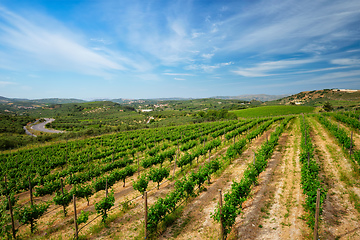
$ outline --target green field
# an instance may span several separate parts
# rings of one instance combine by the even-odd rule
[[[295,114],[306,113],[311,113],[313,112],[315,108],[310,106],[262,106],[264,107],[259,107],[240,110],[230,111],[230,112],[234,113],[239,117],[245,118],[260,117],[272,116],[283,115]]]

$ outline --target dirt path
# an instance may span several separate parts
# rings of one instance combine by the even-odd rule
[[[203,192],[186,206],[181,215],[181,217],[176,220],[173,225],[166,230],[159,239],[217,239],[219,235],[219,224],[213,221],[211,214],[218,203],[219,195],[219,188],[225,193],[230,187],[233,181],[239,181],[248,163],[252,161],[253,157],[253,152],[259,146],[274,129],[272,129],[267,131],[260,137],[254,140],[250,145],[248,149],[243,152],[241,156],[230,165],[219,178],[213,180],[211,186],[206,186],[207,190]]]
[[[298,218],[304,215],[304,210],[302,206],[305,200],[301,187],[301,165],[299,159],[301,135],[299,124],[299,118],[297,118],[290,129],[289,136],[284,146],[285,152],[280,160],[279,166],[275,169],[273,179],[267,188],[267,192],[268,198],[265,197],[265,204],[260,210],[261,219],[260,219],[258,231],[256,239],[304,239],[308,235],[310,230],[304,221]]]
[[[266,203],[269,198],[275,191],[275,185],[270,185],[274,180],[273,176],[276,169],[278,165],[281,161],[284,149],[280,146],[284,146],[289,136],[290,135],[286,132],[280,136],[279,141],[279,145],[276,147],[272,156],[268,161],[268,165],[265,171],[259,175],[259,181],[258,185],[254,187],[250,194],[254,197],[250,197],[247,201],[243,203],[243,209],[242,213],[236,219],[236,221],[228,238],[231,239],[256,239],[260,226],[261,219],[263,214],[261,210],[264,209]]]
[[[318,122],[312,118],[310,122],[313,127],[313,140],[316,145],[317,150],[316,154],[323,166],[323,169],[327,180],[328,192],[323,208],[323,220],[320,224],[319,233],[321,239],[360,239],[360,231],[359,224],[360,216],[359,212],[355,209],[354,204],[350,197],[353,194],[359,192],[359,178],[354,173],[351,166],[350,161],[343,153],[342,149],[337,143],[334,137],[330,135],[328,131]]]

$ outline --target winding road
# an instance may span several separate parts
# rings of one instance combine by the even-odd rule
[[[34,130],[43,132],[52,133],[61,133],[65,131],[55,130],[53,130],[45,128],[45,125],[54,121],[56,119],[50,118],[44,118],[45,122],[44,122],[37,124],[39,121],[40,120],[36,120],[34,123],[30,124],[30,128]],[[37,136],[33,134],[26,129],[26,126],[23,127],[26,133],[27,134],[31,136],[35,137]]]
[[[50,133],[60,133],[64,131],[54,130],[52,130],[45,128],[45,125],[54,121],[56,119],[50,118],[44,118],[45,120],[46,121],[38,124],[36,124],[31,126],[31,129],[33,129],[37,131],[40,131]],[[37,122],[36,120],[35,124]]]

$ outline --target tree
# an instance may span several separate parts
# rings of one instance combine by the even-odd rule
[[[104,197],[101,201],[95,204],[95,208],[97,212],[97,213],[102,215],[102,222],[106,222],[105,221],[108,216],[107,211],[111,209],[111,207],[113,207],[115,202],[114,193],[114,191],[112,191],[107,195],[109,196]]]
[[[333,107],[331,103],[329,102],[325,102],[324,106],[323,104],[323,109],[327,112],[329,112],[333,110]]]
[[[133,182],[133,186],[134,190],[137,190],[138,191],[143,195],[146,190],[148,186],[149,180],[147,175],[145,174],[143,174],[139,176],[136,182]]]
[[[120,171],[119,172],[120,178],[119,176],[120,180],[123,180],[123,187],[125,187],[125,183],[126,177],[129,177],[133,175],[136,171],[133,167],[129,166],[126,167],[126,168]]]
[[[43,215],[48,208],[50,206],[46,203],[42,204],[40,204],[27,206],[23,207],[17,214],[19,221],[20,222],[24,224],[31,224],[31,233],[33,233],[35,229],[35,225],[37,220]]]
[[[89,220],[88,219],[90,212],[85,212],[82,210],[81,209],[81,213],[80,215],[77,219],[77,224],[80,225],[81,223],[85,223]]]
[[[64,214],[65,218],[67,213],[66,208],[70,203],[72,199],[72,194],[71,194],[65,190],[64,189],[62,193],[58,192],[56,192],[56,194],[54,198],[53,199],[55,204],[63,206]]]
[[[75,186],[71,189],[70,193],[71,197],[73,194],[78,198],[86,198],[88,207],[89,205],[89,198],[92,194],[93,196],[93,190],[91,186],[92,185],[88,185],[84,184],[85,185],[78,185],[80,186],[74,185]]]
[[[158,188],[159,190],[159,185],[161,181],[169,176],[169,170],[166,169],[161,167],[162,168],[152,168],[150,169],[149,178],[151,180],[158,183]]]

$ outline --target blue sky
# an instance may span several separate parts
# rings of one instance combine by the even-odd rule
[[[207,97],[216,96],[234,96],[244,94],[291,94],[309,90],[329,88],[341,88],[360,89],[360,0],[301,1],[281,0],[192,1],[126,0],[0,0],[0,96],[26,98],[80,98],[84,99],[105,98]]]

